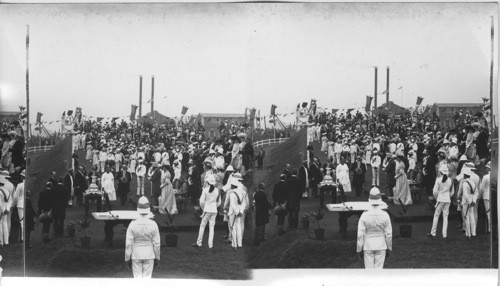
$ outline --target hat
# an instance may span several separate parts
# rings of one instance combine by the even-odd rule
[[[452,137],[454,138],[451,138],[451,142],[455,144],[457,144],[458,140],[456,137]]]
[[[463,168],[462,170],[462,174],[470,176],[472,175],[472,170],[469,168]]]
[[[209,154],[215,154],[215,150],[211,149],[210,148]]]
[[[2,170],[0,173],[0,177],[2,177],[6,179],[9,178],[11,178],[8,171],[6,170]]]
[[[215,176],[213,175],[208,175],[205,179],[206,182],[211,185],[215,185],[216,181]]]
[[[332,177],[329,175],[325,175],[324,179],[323,180],[320,184],[323,186],[328,185],[335,185],[335,184]]]
[[[449,171],[448,166],[444,164],[440,166],[439,171],[440,172],[445,175],[448,175]]]
[[[473,122],[471,126],[474,127],[481,127],[481,124],[478,122],[474,122],[474,124]]]
[[[212,165],[213,164],[212,160],[208,157],[206,158],[205,159],[203,163],[204,164],[208,163]]]
[[[491,161],[490,161],[484,166],[491,169]],[[23,172],[24,172],[24,171],[23,170]]]
[[[243,179],[240,173],[234,173],[232,176],[232,178],[239,181],[243,181]]]
[[[10,136],[15,136],[19,134],[15,131],[9,131],[7,134]]]
[[[222,154],[224,152],[223,149],[224,148],[219,147],[218,149],[217,147],[217,152]]]
[[[150,207],[149,200],[144,196],[143,196],[139,198],[137,205],[137,210],[140,215],[146,215],[150,213]]]
[[[368,200],[371,205],[378,205],[382,203],[381,193],[377,187],[373,187],[370,191],[369,195],[369,199]]]
[[[231,171],[235,172],[234,171],[234,169],[232,165],[230,165],[226,168],[226,172]]]
[[[476,168],[474,164],[475,163],[469,162],[468,161],[465,165],[466,168],[472,170],[470,171],[476,170]]]
[[[443,142],[443,144],[450,144],[450,141],[447,139],[446,138]]]
[[[24,177],[26,177],[25,172],[25,170],[23,170],[20,175]]]
[[[143,163],[144,160],[141,158],[138,160],[138,163]]]
[[[440,148],[437,152],[437,154],[442,153],[446,154],[446,152],[444,148]]]
[[[468,160],[466,156],[464,155],[462,155],[459,160],[460,161],[467,161]]]

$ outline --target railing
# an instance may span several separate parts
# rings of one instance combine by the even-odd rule
[[[280,144],[288,140],[290,138],[279,138],[277,139],[267,139],[255,142],[254,144],[254,148],[263,147],[261,146],[276,144]]]
[[[29,147],[27,151],[29,153],[33,153],[44,152],[49,150],[53,148],[55,146],[53,145],[47,145],[45,146],[39,146]]]

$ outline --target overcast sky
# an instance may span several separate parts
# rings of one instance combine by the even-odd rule
[[[418,96],[424,97],[423,105],[438,102],[482,102],[481,97],[489,97],[490,45],[491,15],[497,20],[497,4],[457,4],[453,3],[401,4],[359,4],[327,3],[323,4],[118,4],[0,5],[0,109],[17,111],[19,105],[25,105],[25,48],[26,24],[30,24],[30,91],[32,120],[38,111],[44,114],[43,121],[58,120],[63,111],[81,106],[86,116],[126,116],[130,114],[130,104],[138,104],[139,75],[143,75],[143,114],[150,111],[151,75],[155,76],[155,109],[171,117],[179,116],[183,104],[189,107],[188,115],[203,112],[243,113],[246,106],[261,109],[261,116],[269,115],[271,103],[278,106],[277,113],[292,112],[298,103],[316,98],[320,107],[344,108],[365,106],[365,96],[374,94],[374,66],[379,66],[378,92],[386,89],[386,66],[390,66],[390,97],[395,103],[413,107]],[[385,95],[379,95],[379,105],[385,102]]]

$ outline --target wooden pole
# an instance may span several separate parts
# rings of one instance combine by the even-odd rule
[[[154,110],[154,76],[152,76],[152,81],[151,98],[151,112],[154,120],[155,117]]]
[[[143,117],[142,116],[142,75],[140,75],[140,79],[139,96],[139,118]]]
[[[375,77],[374,94],[374,108],[377,108],[377,92],[378,76],[378,67],[375,67]]]
[[[30,119],[29,90],[29,36],[30,26],[26,25],[27,29],[26,38],[26,107],[27,117],[26,136],[28,140],[30,137]]]
[[[387,71],[386,86],[386,102],[388,105],[389,99],[389,67],[387,67]]]
[[[494,18],[495,17],[491,16],[491,53],[490,74],[490,123],[491,121],[490,128],[491,126],[490,131],[491,133],[490,138],[494,137],[492,136],[495,130],[493,130],[494,128],[494,120],[493,113],[494,109],[493,94],[493,77],[494,69],[493,71],[494,65]],[[497,134],[494,135],[497,136]]]

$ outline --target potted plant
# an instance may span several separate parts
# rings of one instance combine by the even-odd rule
[[[407,215],[408,206],[403,204],[403,203],[400,198],[399,200],[402,211],[399,212],[403,219],[403,223],[404,224],[400,225],[400,236],[406,238],[407,238],[411,237],[412,231],[412,225],[408,224],[409,217]]]
[[[75,222],[74,221],[70,221],[66,226],[66,230],[69,237],[73,238],[75,236],[76,230],[76,226],[77,226]]]
[[[310,222],[309,219],[309,215],[307,214],[305,214],[301,219],[302,228],[305,229],[309,229]]]
[[[321,208],[319,208],[318,211],[310,213],[309,216],[314,219],[317,223],[317,227],[318,228],[314,229],[316,239],[319,240],[324,240],[325,227],[324,229],[322,226],[321,221],[323,220],[325,213],[325,211]]]
[[[90,244],[91,238],[89,235],[90,220],[86,217],[83,217],[85,218],[77,222],[78,229],[82,232],[82,236],[80,239],[82,247],[82,248],[87,249],[91,248],[90,247]]]
[[[168,219],[166,222],[168,231],[166,235],[165,236],[166,246],[169,247],[177,247],[178,237],[174,232],[175,227],[176,228],[173,224],[174,217],[170,215],[170,214],[167,209],[167,213]]]

